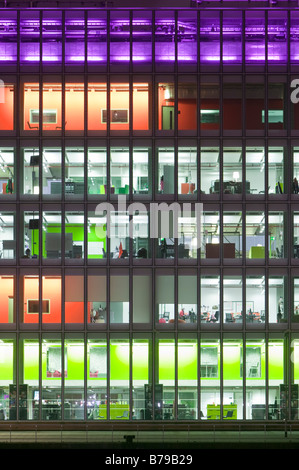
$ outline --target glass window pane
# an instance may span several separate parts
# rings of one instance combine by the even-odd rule
[[[198,415],[197,397],[198,359],[198,346],[196,338],[180,335],[177,346],[178,362],[178,396],[177,419],[180,420],[196,420]]]
[[[201,46],[200,50],[201,62],[209,63],[220,62],[220,17],[219,12],[215,11],[211,12],[201,11],[200,14],[200,38]]]
[[[265,323],[265,275],[260,275],[248,274],[246,277],[246,322],[256,324]]]
[[[219,152],[219,147],[212,144],[206,143],[200,150],[200,189],[203,194],[219,194],[220,190],[219,175],[220,175]]]
[[[81,270],[75,274],[73,274],[66,272],[65,278],[64,283],[65,281],[65,323],[71,323],[80,324],[84,323],[84,279],[83,274]]]
[[[42,168],[43,194],[46,198],[50,199],[60,199],[62,192],[62,152],[61,147],[44,147],[42,154]]]
[[[87,25],[87,59],[89,64],[91,65],[94,63],[101,64],[105,64],[107,61],[107,13],[104,11],[91,11],[93,10],[87,12],[88,16]]]
[[[53,64],[62,62],[62,13],[58,11],[43,11],[42,30],[42,59],[44,63]]]
[[[11,64],[12,63],[16,63],[17,59],[17,11],[3,11],[1,14],[1,28],[3,32],[1,35],[0,58],[1,63],[7,62]]]
[[[2,306],[0,316],[0,323],[2,324],[15,323],[16,319],[15,316],[16,314],[15,295],[14,291],[15,287],[15,276],[2,273],[0,277],[0,290],[2,299],[1,304]]]
[[[197,149],[195,146],[190,148],[181,146],[178,149],[178,193],[191,196],[197,194]]]
[[[175,416],[175,388],[174,390],[175,382],[175,341],[171,338],[165,338],[161,337],[158,341],[158,367],[155,390],[155,420],[172,420]]]
[[[246,257],[250,259],[257,258],[265,259],[265,216],[264,212],[250,212],[248,211],[246,215]]]
[[[146,270],[136,269],[133,273],[133,322],[140,324],[152,324],[152,277],[151,272]]]
[[[159,147],[157,149],[158,171],[158,179],[156,189],[157,193],[162,194],[174,194],[174,148],[169,147],[165,148]]]
[[[243,396],[241,370],[241,366],[242,338],[236,335],[228,335],[224,335],[223,352],[223,419],[228,420],[243,419]],[[219,417],[220,411],[217,406],[215,411],[217,414],[218,419]]]
[[[110,323],[125,324],[129,323],[129,277],[127,271],[123,272],[112,272],[110,278]]]
[[[42,394],[41,398],[42,402],[42,420],[61,420],[62,416],[61,407],[62,377],[67,375],[68,369],[67,356],[62,357],[62,345],[59,335],[44,335],[42,343]]]
[[[55,272],[49,271],[42,276],[42,320],[43,324],[61,324],[62,297],[62,280],[61,275],[57,275]],[[68,307],[66,306],[66,312]]]
[[[93,420],[102,419],[107,419],[107,344],[106,339],[98,336],[96,338],[89,334],[87,344],[87,419]]]
[[[129,353],[130,355],[129,341],[126,335],[119,336],[113,335],[110,342],[110,419],[113,420],[119,419],[128,420],[130,415],[129,386],[130,379],[129,362]],[[100,413],[102,410],[100,406]]]
[[[111,185],[111,194],[129,194],[130,175],[129,172],[129,149],[126,145],[126,147],[111,147],[110,156]]]
[[[150,374],[150,359],[151,343],[149,339],[141,337],[144,335],[136,335],[132,342],[132,384],[133,388],[132,390],[133,400],[132,419],[144,419],[148,420],[153,418],[152,407],[153,406],[152,399],[152,386]]]
[[[252,335],[248,335],[246,343],[245,358],[245,367],[241,370],[245,369],[246,397],[246,401],[247,405],[246,410],[246,419],[261,420],[266,419],[266,372],[265,341],[263,337],[260,339],[258,335],[255,339]],[[242,351],[242,357],[243,355],[243,349]]]
[[[192,274],[192,272],[185,272],[182,270],[180,270],[178,278],[178,322],[182,324],[197,324],[197,277],[196,273]]]
[[[243,311],[242,288],[242,280],[241,276],[233,276],[225,275],[223,279],[223,305],[224,319],[225,323],[237,323],[242,322]]]
[[[200,399],[201,400],[200,407],[200,415],[202,420],[212,420],[220,418],[220,353],[221,350],[219,337],[213,336],[203,333],[200,348],[200,384],[201,388]]]
[[[64,377],[64,419],[69,420],[84,420],[85,401],[84,398],[84,373],[85,369],[84,354],[84,340],[79,334],[75,335],[67,334],[64,343],[65,356],[67,359],[67,372]]]
[[[156,323],[162,324],[169,323],[174,323],[175,314],[174,309],[174,277],[172,273],[167,271],[165,272],[156,272],[155,286],[156,294],[156,306],[155,319]]]
[[[65,11],[65,63],[84,62],[85,58],[85,46],[84,42],[85,34],[85,29],[84,12]]]
[[[201,282],[201,289],[200,293],[201,305],[201,309],[200,314],[202,323],[212,323],[212,324],[220,322],[220,276],[215,274],[204,274],[200,276]]]
[[[20,355],[22,366],[20,369],[19,396],[19,420],[39,420],[39,390],[40,350],[40,345],[38,339],[35,335],[30,335],[30,337],[26,337],[22,336],[20,339],[21,347],[21,355]]]
[[[286,277],[282,275],[273,275],[271,274],[268,281],[269,285],[268,289],[269,301],[269,323],[286,323],[288,320],[288,302],[286,282]]]
[[[247,146],[246,149],[246,193],[255,195],[260,194],[264,194],[265,190],[265,153],[263,147],[257,147]]]

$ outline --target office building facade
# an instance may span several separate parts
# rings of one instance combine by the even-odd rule
[[[110,425],[124,422],[133,427],[143,422],[153,427],[160,422],[203,425],[228,423],[295,423],[298,418],[299,396],[299,222],[298,188],[299,168],[299,106],[296,92],[299,79],[299,7],[285,3],[255,7],[254,1],[234,8],[214,2],[177,8],[59,7],[59,2],[52,7],[2,7],[0,13],[0,252],[0,417],[2,424],[41,423]],[[178,217],[164,207],[182,209]],[[156,218],[155,207],[165,205]]]

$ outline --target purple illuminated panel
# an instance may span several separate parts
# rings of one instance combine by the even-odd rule
[[[291,12],[290,36],[290,59],[291,63],[298,63],[299,59],[299,11],[294,11],[296,12]]]
[[[190,12],[179,12],[178,16],[177,31],[177,40],[178,60],[179,62],[196,63],[197,61],[197,16],[195,12]]]
[[[203,11],[205,12],[201,12],[200,19],[200,62],[216,63],[220,61],[220,17],[218,11],[207,12]]]
[[[152,12],[133,12],[132,31],[132,58],[133,62],[147,63],[151,63],[152,59]]]
[[[88,13],[87,30],[87,61],[91,63],[107,63],[107,16],[106,12],[94,12],[92,11]]]
[[[17,62],[17,18],[15,12],[1,12],[0,29],[0,62]]]
[[[72,12],[67,11],[65,14],[65,62],[68,63],[79,62],[84,63],[85,59],[85,27],[84,12]]]
[[[287,17],[286,12],[280,11],[269,11],[268,14],[268,61],[275,62],[280,62],[287,63]]]
[[[130,62],[130,25],[129,12],[125,11],[121,12],[121,11],[113,12],[112,10],[110,18],[110,62]]]
[[[155,21],[155,62],[174,62],[175,58],[175,29],[174,12],[163,12],[157,11]]]
[[[56,63],[62,63],[62,23],[61,12],[49,12],[45,11],[43,15],[42,24],[42,58],[43,62]]]
[[[244,25],[242,12],[235,10],[223,10],[221,25],[219,10],[179,10],[176,24],[173,10],[155,10],[154,15],[155,20],[153,25],[153,11],[133,10],[131,25],[130,11],[110,10],[110,24],[107,26],[107,11],[88,10],[86,21],[85,11],[65,10],[65,24],[62,24],[62,12],[46,10],[42,12],[42,22],[40,26],[40,11],[28,10],[21,11],[19,28],[20,42],[20,61],[22,65],[28,64],[37,65],[41,60],[45,63],[62,64],[62,51],[63,27],[65,38],[65,64],[83,64],[86,58],[85,53],[87,49],[87,59],[89,64],[107,65],[108,51],[111,63],[129,64],[130,60],[135,64],[150,64],[153,60],[165,68],[169,64],[174,64],[177,43],[177,60],[180,65],[198,63],[198,34],[199,36],[199,59],[201,63],[211,64],[226,63],[242,63],[261,64],[267,61],[271,63],[288,63],[288,30],[290,30],[290,63],[299,63],[299,11],[291,11],[291,23],[288,29],[288,16],[286,11],[270,9],[266,10],[250,10],[245,12]],[[17,49],[18,29],[16,12],[2,9],[0,16],[0,63],[12,63],[17,61]],[[110,51],[107,50],[108,27],[110,38]],[[130,39],[132,43],[132,58],[130,54]],[[243,36],[245,41],[243,58]],[[222,36],[222,48],[219,47]],[[152,56],[154,40],[154,57]],[[85,43],[87,37],[87,48]]]
[[[264,62],[266,57],[265,40],[265,12],[248,11],[250,12],[246,12],[245,23],[245,61],[255,63]]]
[[[228,12],[224,11],[223,14],[223,62],[227,62],[242,63],[242,12],[230,11]]]
[[[40,61],[40,27],[39,12],[35,11],[22,11],[20,18],[20,59],[21,63],[35,63]]]

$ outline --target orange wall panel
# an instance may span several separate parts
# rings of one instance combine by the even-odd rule
[[[9,90],[11,90],[11,88],[9,87],[5,87],[4,92],[4,103],[0,103],[0,130],[13,130],[14,128],[14,92]]]
[[[1,278],[0,281],[0,306],[1,304],[0,313],[0,323],[8,323],[9,317],[9,298],[14,296],[14,279],[12,278]]]

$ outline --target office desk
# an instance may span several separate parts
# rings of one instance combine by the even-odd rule
[[[129,419],[129,405],[127,404],[111,403],[110,406],[110,419]],[[102,419],[107,419],[107,405],[105,404],[100,404],[99,407],[99,418]]]
[[[220,244],[216,243],[207,243],[206,246],[206,258],[219,258],[220,256]],[[235,258],[235,243],[224,243],[223,246],[223,257],[226,258]]]
[[[261,246],[252,246],[249,251],[249,259],[257,258],[260,259],[264,259],[265,257],[265,247]]]
[[[212,405],[208,404],[207,407],[207,419],[220,419],[220,414],[221,408],[220,410],[220,405],[216,405],[212,404]],[[228,413],[233,415],[226,418],[227,419],[237,419],[237,405],[235,404],[231,404],[229,405],[223,405],[223,415],[224,419]]]

